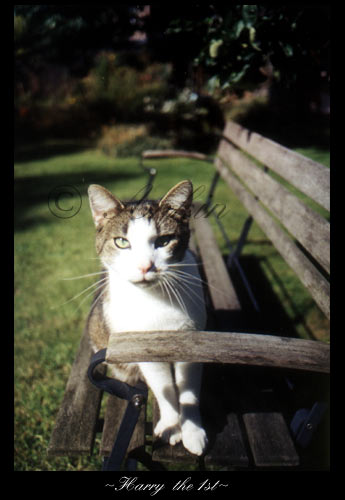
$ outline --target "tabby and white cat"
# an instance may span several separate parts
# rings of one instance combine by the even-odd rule
[[[104,268],[103,284],[95,299],[88,318],[88,327],[94,351],[107,347],[109,333],[129,331],[204,330],[206,322],[206,315],[202,287],[195,260],[188,247],[190,233],[189,226],[193,188],[190,181],[183,181],[174,186],[160,201],[122,202],[103,187],[91,184],[88,191],[91,210],[96,227],[96,249]],[[206,433],[202,427],[199,411],[199,397],[202,365],[197,363],[176,362],[172,364],[161,362],[140,362],[110,365],[113,377],[133,385],[140,379],[145,380],[157,400],[160,412],[160,419],[154,430],[154,434],[173,445],[182,440],[184,447],[195,455],[202,455],[207,445]]]

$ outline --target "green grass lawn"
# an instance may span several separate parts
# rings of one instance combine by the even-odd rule
[[[98,470],[101,463],[99,456],[72,459],[64,458],[48,459],[46,455],[47,446],[91,301],[91,296],[85,297],[88,292],[73,300],[69,300],[94,282],[93,277],[77,280],[62,280],[98,271],[99,266],[94,249],[94,228],[86,194],[88,185],[95,183],[103,185],[121,198],[131,198],[143,188],[147,181],[146,175],[139,167],[138,158],[123,158],[113,159],[96,150],[79,148],[71,144],[51,144],[23,151],[15,165],[15,448],[15,470]],[[243,252],[243,264],[250,272],[255,266],[255,272],[266,279],[266,287],[282,305],[283,314],[288,318],[296,333],[302,337],[328,339],[328,324],[294,274],[282,260],[255,223],[250,231],[248,243]],[[160,197],[176,183],[185,178],[191,179],[195,187],[208,186],[213,174],[213,165],[190,160],[166,160],[153,163],[159,166],[152,197]],[[247,215],[239,202],[221,181],[216,191],[215,202],[226,204],[227,214],[223,219],[231,240],[236,242],[241,227]],[[59,206],[49,205],[50,193],[59,186],[72,186],[80,196],[61,198]],[[326,165],[329,161],[329,154],[317,149],[298,151]],[[62,209],[58,215],[67,215],[72,206],[80,209],[75,216],[68,218],[58,217],[51,212]],[[220,230],[214,225],[217,238],[221,241]]]

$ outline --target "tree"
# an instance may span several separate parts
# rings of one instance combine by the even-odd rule
[[[89,69],[87,59],[84,65],[77,63],[87,58],[89,52],[93,54],[99,49],[113,49],[124,45],[135,29],[135,22],[137,11],[133,6],[125,5],[14,5],[14,54],[16,63],[25,65],[35,69],[48,62],[63,63],[83,71]]]
[[[210,83],[223,89],[229,88],[239,91],[257,86],[266,77],[264,68],[273,67],[273,76],[284,88],[292,88],[303,82],[309,84],[320,78],[321,72],[328,74],[329,62],[329,7],[325,5],[277,5],[233,5],[224,3],[207,5],[197,3],[186,7],[180,4],[168,9],[155,5],[151,8],[151,17],[148,21],[148,30],[152,33],[156,33],[155,38],[165,40],[165,50],[168,45],[171,50],[175,50],[175,60],[179,61],[180,73],[186,73],[188,64],[192,63],[194,67],[201,66],[208,75]]]
[[[15,19],[15,62],[37,67],[42,61],[63,62],[77,67],[76,62],[85,59],[89,51],[93,52],[102,49],[117,49],[126,45],[131,34],[139,28],[148,32],[149,46],[159,58],[173,61],[176,71],[176,84],[184,85],[191,66],[204,68],[212,85],[225,89],[230,88],[238,91],[255,86],[266,78],[262,68],[273,67],[273,77],[284,87],[292,87],[303,81],[309,82],[319,78],[321,71],[328,74],[329,64],[329,5],[235,5],[224,3],[205,4],[201,3],[165,5],[161,4],[150,5],[150,15],[140,19],[140,11],[145,6],[124,5],[16,5],[14,9]],[[85,60],[84,71],[89,62]]]

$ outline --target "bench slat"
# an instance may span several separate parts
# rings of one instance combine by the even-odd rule
[[[269,139],[266,138],[239,125],[232,121],[228,121],[223,134],[228,138],[236,145],[260,161],[260,162],[269,167],[301,191],[328,210],[330,210],[330,170],[326,167]]]
[[[198,215],[191,219],[191,229],[196,238],[198,247],[198,251],[202,261],[204,270],[209,287],[209,292],[214,310],[239,310],[241,308],[237,294],[231,281],[225,264],[215,238],[210,224],[204,212],[199,212]]]
[[[142,159],[146,159],[169,158],[182,158],[180,157],[197,159],[203,161],[208,161],[208,156],[202,153],[182,150],[147,150],[142,153]]]
[[[295,466],[299,465],[299,458],[295,449],[285,421],[281,413],[271,412],[265,413],[248,413],[243,415],[243,419],[246,427],[250,446],[252,451],[256,466]]]
[[[85,329],[74,364],[73,364],[61,406],[59,410],[54,428],[48,449],[48,456],[59,455],[77,455],[84,454],[91,455],[92,453],[97,422],[102,396],[102,392],[92,385],[88,379],[87,372],[92,353],[87,330]]]
[[[330,317],[330,286],[328,282],[315,267],[304,254],[294,243],[259,203],[241,184],[219,158],[216,159],[215,165],[220,174],[256,221],[272,242],[282,256],[297,275],[303,284],[309,291],[312,296],[321,309],[328,318]]]
[[[221,465],[248,467],[249,461],[245,447],[241,429],[237,415],[231,412],[226,415],[226,422],[221,431],[217,433],[215,441],[210,450],[205,457],[205,466],[216,464]]]
[[[244,181],[252,192],[259,197],[260,202],[264,203],[267,207],[283,224],[286,228],[308,251],[324,268],[329,274],[330,270],[330,226],[329,222],[306,205],[283,186],[258,167],[242,153],[229,143],[223,140],[219,149],[218,155],[226,164],[230,164],[231,169]]]

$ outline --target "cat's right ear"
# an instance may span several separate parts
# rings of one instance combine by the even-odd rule
[[[99,228],[103,226],[106,221],[114,216],[121,210],[125,208],[123,204],[115,196],[102,186],[93,184],[89,186],[88,191],[90,206],[92,214],[96,227]]]

